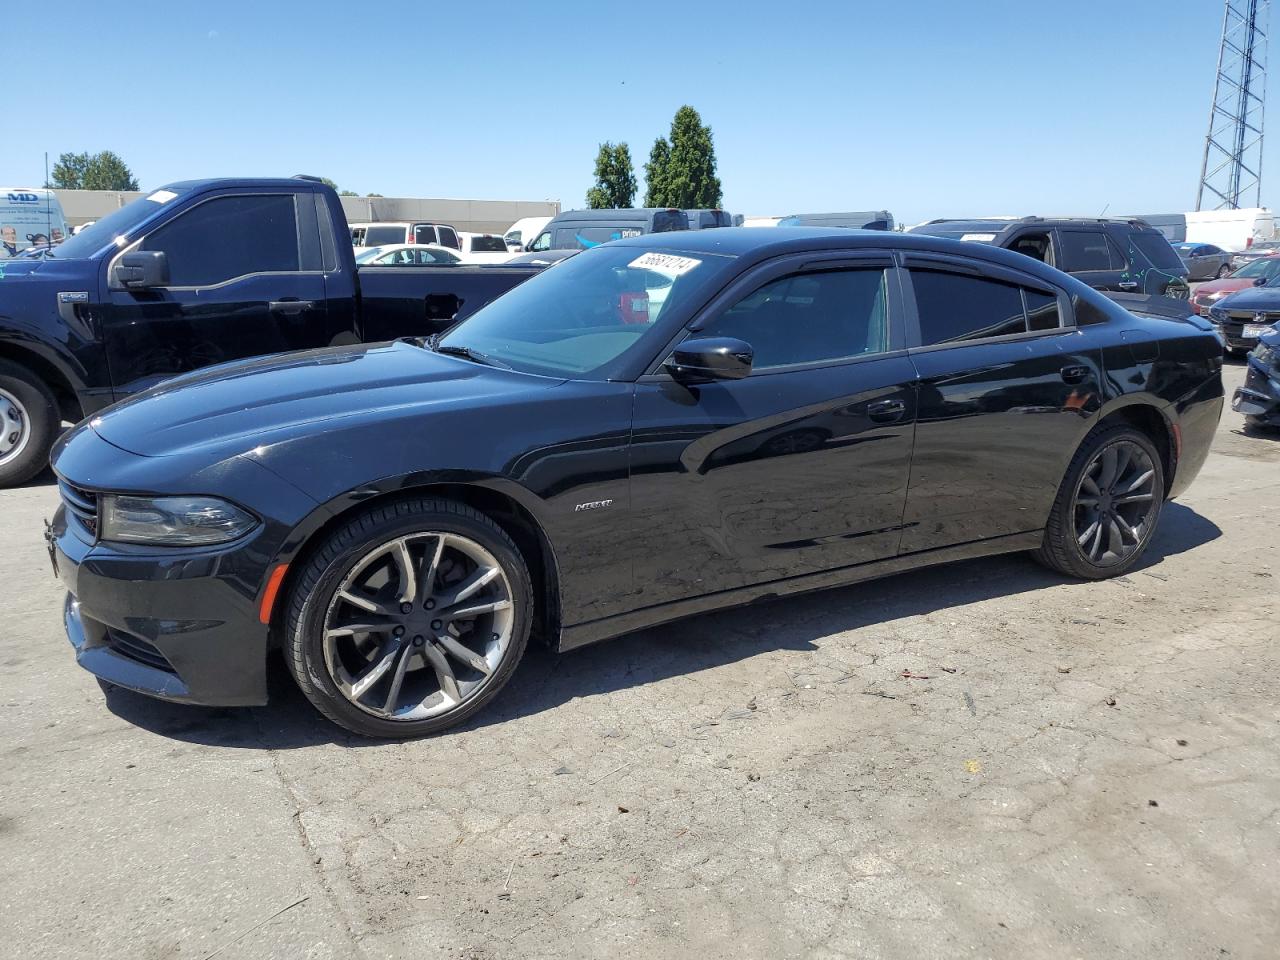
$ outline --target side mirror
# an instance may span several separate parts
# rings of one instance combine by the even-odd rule
[[[1253,280],[1253,286],[1257,287],[1266,286],[1269,280],[1265,277],[1258,277]]]
[[[114,281],[120,287],[136,290],[163,287],[169,284],[170,275],[166,254],[161,251],[134,251],[121,255],[114,268]]]
[[[718,380],[738,380],[748,376],[752,370],[754,351],[749,344],[736,338],[720,337],[688,339],[677,346],[664,366],[671,377],[680,383],[694,383]]]

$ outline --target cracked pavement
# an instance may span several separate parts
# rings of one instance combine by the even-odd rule
[[[351,739],[311,710],[276,663],[271,707],[251,710],[187,709],[100,687],[76,666],[60,627],[61,594],[47,567],[39,526],[57,499],[48,477],[0,495],[0,558],[7,590],[0,752],[0,955],[18,957],[243,958],[771,957],[1274,958],[1280,931],[1280,566],[1274,515],[1280,496],[1280,437],[1245,437],[1228,409],[1201,478],[1166,513],[1142,567],[1116,582],[1070,583],[1019,556],[974,561],[685,621],[558,657],[535,648],[495,704],[457,732],[405,745]],[[1228,396],[1244,368],[1227,364]]]

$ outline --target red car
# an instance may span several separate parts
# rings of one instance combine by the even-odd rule
[[[1201,283],[1193,291],[1190,302],[1193,312],[1199,315],[1207,315],[1210,308],[1219,300],[1236,291],[1269,282],[1280,274],[1280,252],[1249,261],[1226,277]]]

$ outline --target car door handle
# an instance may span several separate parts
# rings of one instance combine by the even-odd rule
[[[869,404],[866,409],[868,418],[876,422],[893,422],[902,418],[906,411],[906,405],[904,401],[899,399],[888,399]]]
[[[291,300],[273,301],[269,303],[270,313],[293,316],[314,308],[314,302],[309,300],[303,300],[289,299]]]
[[[1069,365],[1062,368],[1060,372],[1061,377],[1064,382],[1070,384],[1078,384],[1083,382],[1089,377],[1089,367],[1082,365]]]
[[[1121,291],[1130,291],[1138,289],[1138,283],[1135,281],[1120,281],[1117,285]]]

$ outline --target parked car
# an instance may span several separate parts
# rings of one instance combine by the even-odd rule
[[[415,266],[451,265],[463,262],[458,252],[437,245],[393,244],[384,246],[365,248],[355,255],[355,264],[360,265],[369,265],[388,266],[392,265]]]
[[[1233,265],[1238,267],[1256,260],[1280,254],[1280,240],[1270,240],[1253,243],[1248,249],[1233,254]]]
[[[893,215],[887,210],[857,212],[794,214],[780,218],[777,226],[839,227],[857,229],[893,230],[895,226]]]
[[[1232,400],[1232,410],[1245,415],[1246,427],[1280,427],[1280,328],[1274,327],[1261,335],[1257,344],[1248,355],[1245,383],[1235,391]]]
[[[539,252],[555,249],[585,249],[618,239],[649,234],[689,229],[688,217],[681,209],[627,209],[579,210],[565,212],[552,219],[547,226],[526,248],[527,252]]]
[[[1234,356],[1242,356],[1256,346],[1261,336],[1269,332],[1280,319],[1280,285],[1272,286],[1269,282],[1261,286],[1251,286],[1233,293],[1213,304],[1208,310],[1210,321],[1218,326],[1227,352]]]
[[[1173,248],[1188,271],[1188,280],[1193,281],[1225,278],[1232,272],[1232,254],[1211,244],[1183,242],[1172,244]]]
[[[50,236],[57,240],[70,234],[60,202],[53,190],[24,187],[0,187],[0,261],[15,257],[31,246],[48,245]]]
[[[461,245],[459,251],[463,263],[481,263],[500,264],[510,261],[513,255],[508,249],[503,237],[498,235],[467,232],[458,233]]]
[[[527,244],[531,243],[541,232],[553,218],[549,217],[526,217],[518,220],[505,232],[503,238],[509,251],[516,253],[523,252]]]
[[[910,232],[989,244],[1010,249],[1064,270],[1097,290],[1151,294],[1185,300],[1189,295],[1188,270],[1162,233],[1140,220],[1025,217],[1016,219],[936,220],[910,228]]]
[[[452,225],[426,222],[396,222],[392,223],[370,223],[351,225],[350,230],[352,245],[357,248],[403,244],[444,246],[458,251],[462,247],[457,232]]]
[[[1240,290],[1263,285],[1280,276],[1280,252],[1248,261],[1225,278],[1206,282],[1197,286],[1191,298],[1191,307],[1194,312],[1203,316],[1207,315],[1210,307],[1223,298]]]
[[[0,487],[22,482],[43,469],[62,420],[77,421],[162,380],[199,367],[268,353],[437,333],[538,271],[538,267],[356,268],[338,195],[322,184],[308,179],[194,180],[170,185],[123,207],[35,259],[0,261],[0,404],[5,423],[0,438]]]
[[[1203,464],[1223,406],[1221,347],[1206,321],[1139,318],[1064,273],[993,246],[888,232],[726,229],[628,237],[577,254],[491,303],[440,338],[297,353],[192,373],[117,405],[66,434],[53,455],[62,499],[47,536],[54,564],[68,592],[64,620],[79,663],[108,682],[180,702],[256,705],[268,699],[267,652],[276,642],[303,693],[326,716],[360,735],[406,738],[457,725],[493,699],[511,676],[533,634],[561,651],[693,614],[970,557],[1025,550],[1065,576],[1096,580],[1130,571],[1155,532],[1164,501],[1185,491]]]

